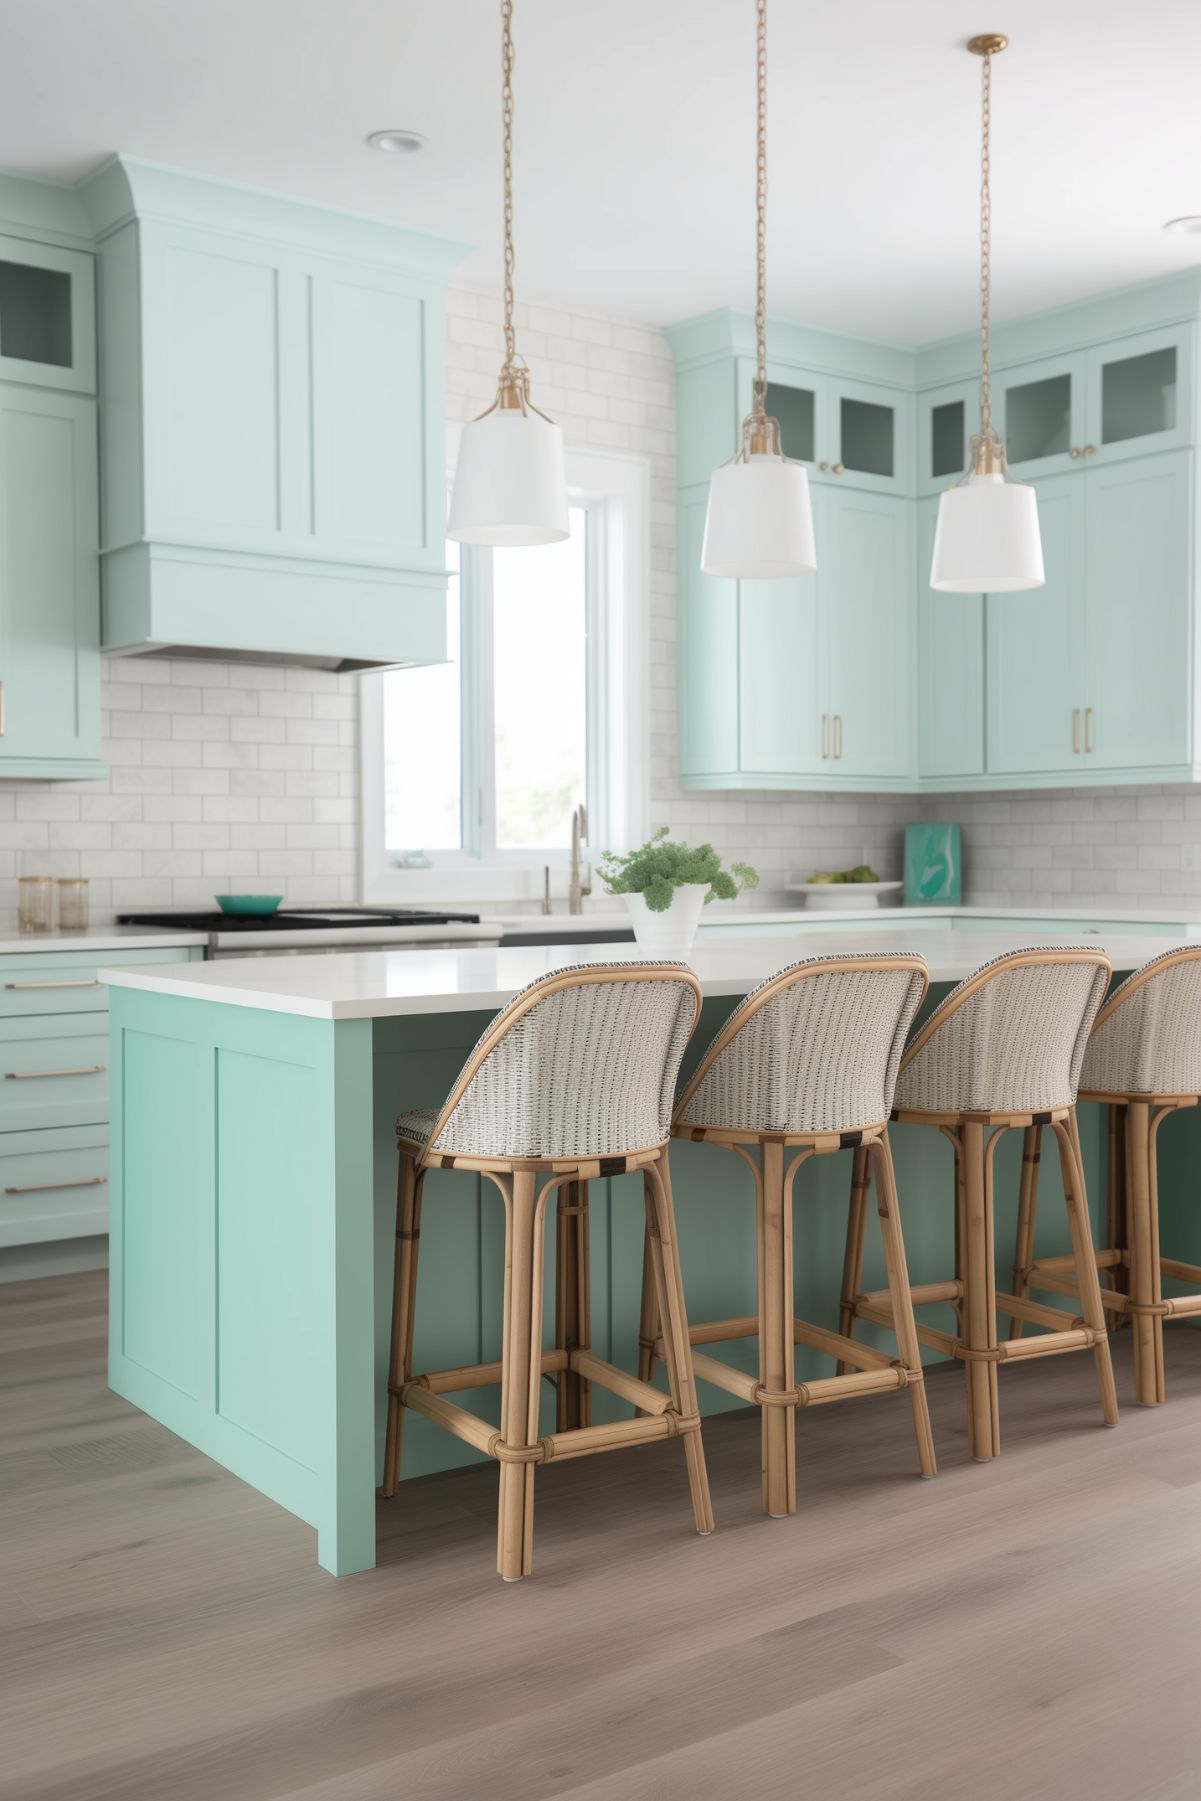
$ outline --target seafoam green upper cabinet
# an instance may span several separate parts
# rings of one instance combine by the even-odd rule
[[[0,380],[86,394],[96,392],[94,276],[94,260],[90,252],[9,235],[0,235]]]
[[[104,643],[107,649],[181,648],[286,654],[357,664],[426,661],[444,656],[444,496],[443,289],[462,247],[372,222],[122,158],[83,184],[99,241],[102,357]]]
[[[917,399],[917,442],[916,487],[920,495],[939,493],[955,484],[966,471],[971,436],[979,430],[980,393],[978,379],[944,386],[924,392]]]
[[[75,779],[105,775],[100,746],[96,406],[92,399],[35,387],[0,384],[0,776]]]
[[[988,768],[991,775],[1060,774],[1067,780],[1095,778],[1100,772],[1138,774],[1145,780],[1183,775],[1190,764],[1194,625],[1189,522],[1193,503],[1193,453],[1182,451],[1037,483],[1047,583],[1044,589],[988,598]]]
[[[917,670],[918,772],[923,779],[959,779],[980,776],[984,769],[984,596],[935,592],[928,586],[939,501],[932,496],[919,502],[917,541],[917,605],[918,627]]]
[[[832,774],[836,779],[907,779],[916,772],[912,706],[915,624],[913,573],[913,509],[904,500],[847,489],[823,494],[815,525],[818,545],[819,680],[823,711],[830,714]]]
[[[770,328],[771,356],[768,366],[768,411],[779,419],[785,455],[804,463],[814,486],[852,487],[884,494],[911,494],[913,487],[913,358],[906,352],[773,321]],[[753,320],[727,310],[668,328],[678,367],[679,483],[683,489],[707,480],[712,471],[739,447],[741,421],[751,408],[755,365]]]
[[[1185,325],[1123,337],[1101,346],[1005,370],[994,376],[998,427],[1005,442],[1008,465],[1018,475],[1031,478],[1170,450],[1191,442],[1193,326]]]

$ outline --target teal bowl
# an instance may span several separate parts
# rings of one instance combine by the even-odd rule
[[[222,912],[234,916],[265,916],[275,913],[280,906],[283,897],[278,895],[215,895],[215,899]]]

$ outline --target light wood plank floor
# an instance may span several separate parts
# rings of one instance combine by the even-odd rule
[[[611,1801],[775,1801],[1078,1801],[1197,1801],[1201,1786],[1201,1331],[1169,1329],[1169,1404],[1156,1411],[1128,1407],[1116,1431],[1100,1428],[1089,1357],[1002,1370],[1004,1457],[988,1468],[967,1459],[959,1371],[936,1369],[929,1383],[942,1472],[932,1484],[916,1479],[908,1404],[881,1398],[801,1416],[800,1512],[792,1521],[768,1522],[758,1512],[758,1426],[749,1414],[715,1420],[706,1433],[719,1531],[706,1542],[693,1537],[681,1454],[673,1443],[568,1465],[540,1476],[535,1578],[506,1588],[493,1575],[495,1471],[483,1468],[408,1484],[380,1514],[380,1568],[337,1582],[315,1567],[312,1532],[111,1394],[104,1384],[104,1278],[93,1274],[0,1288],[0,1801]],[[1128,1332],[1116,1339],[1120,1394],[1130,1400]]]

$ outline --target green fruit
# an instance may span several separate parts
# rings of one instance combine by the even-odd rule
[[[837,874],[828,872],[816,872],[808,878],[809,884],[832,884],[844,879]]]

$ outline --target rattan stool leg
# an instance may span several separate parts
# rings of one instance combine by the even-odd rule
[[[1029,1290],[1029,1275],[1033,1254],[1041,1139],[1041,1126],[1031,1125],[1023,1131],[1022,1163],[1015,1245],[1012,1294],[1019,1298],[1025,1298]],[[1022,1337],[1024,1321],[1010,1317],[1006,1336],[1011,1339]]]
[[[639,1355],[638,1370],[639,1380],[653,1383],[655,1358],[654,1346],[660,1327],[657,1299],[656,1279],[652,1247],[652,1234],[649,1224],[644,1239],[639,1335]]]
[[[1103,1334],[1093,1347],[1104,1422],[1109,1426],[1118,1423],[1118,1407],[1104,1310],[1102,1302],[1083,1172],[1079,1157],[1076,1138],[1069,1125],[1058,1121],[1053,1127],[1059,1147],[1063,1186],[1071,1234],[1075,1277],[1079,1290],[1081,1314],[1086,1324]]]
[[[588,1182],[566,1182],[558,1190],[556,1236],[556,1347],[567,1351],[591,1348]],[[591,1382],[571,1369],[561,1371],[557,1378],[556,1430],[563,1431],[591,1424]]]
[[[1106,1246],[1118,1251],[1128,1251],[1129,1242],[1126,1203],[1126,1115],[1124,1106],[1110,1103],[1107,1107],[1107,1207]],[[1111,1267],[1107,1272],[1108,1283],[1116,1292],[1129,1293],[1129,1271],[1125,1263]],[[1113,1314],[1109,1323],[1110,1334],[1130,1326],[1130,1316],[1123,1312]]]
[[[683,1420],[698,1423],[682,1433],[696,1531],[707,1536],[715,1527],[699,1421],[699,1414],[672,1197],[668,1154],[664,1152],[658,1163],[646,1166],[644,1180],[652,1269],[656,1285],[658,1314],[661,1320],[668,1385],[675,1409]]]
[[[964,1346],[970,1355],[965,1359],[970,1453],[975,1461],[987,1461],[999,1455],[1000,1443],[996,1361],[987,1355],[997,1347],[992,1201],[990,1175],[991,1159],[986,1159],[985,1131],[981,1122],[969,1120],[962,1127],[964,1194],[963,1220]]]
[[[767,1141],[762,1150],[761,1281],[759,1299],[759,1325],[762,1387],[771,1394],[785,1394],[795,1388],[795,1358],[791,1200],[785,1189],[783,1145]],[[766,1401],[761,1408],[763,1506],[768,1515],[779,1517],[795,1512],[795,1406]]]
[[[542,1295],[541,1213],[533,1171],[517,1169],[512,1178],[511,1199],[507,1200],[504,1319],[502,1361],[501,1435],[509,1449],[535,1444],[538,1436]],[[534,1464],[517,1461],[500,1462],[498,1522],[498,1570],[503,1579],[511,1582],[531,1573],[534,1487]]]
[[[869,1147],[861,1145],[854,1149],[852,1155],[852,1171],[840,1310],[839,1331],[842,1336],[853,1337],[856,1318],[855,1303],[861,1289],[867,1215],[868,1190],[870,1185]],[[836,1363],[836,1374],[841,1375],[851,1373],[851,1366],[841,1359]]]
[[[402,1449],[404,1408],[398,1391],[412,1373],[412,1349],[422,1178],[418,1173],[415,1158],[403,1147],[399,1153],[396,1235],[392,1319],[388,1379],[389,1390],[382,1495],[392,1499],[398,1485]]]
[[[871,1160],[874,1167],[877,1209],[879,1215],[897,1345],[901,1361],[912,1377],[909,1383],[920,1469],[923,1477],[933,1477],[938,1471],[912,1302],[890,1143],[886,1134],[871,1147]]]
[[[1133,1308],[1132,1317],[1136,1398],[1140,1406],[1161,1404],[1165,1397],[1163,1373],[1163,1318],[1141,1309],[1157,1305],[1163,1300],[1154,1189],[1154,1145],[1149,1104],[1136,1100],[1128,1104],[1126,1125],[1128,1218],[1130,1262],[1130,1291]]]

